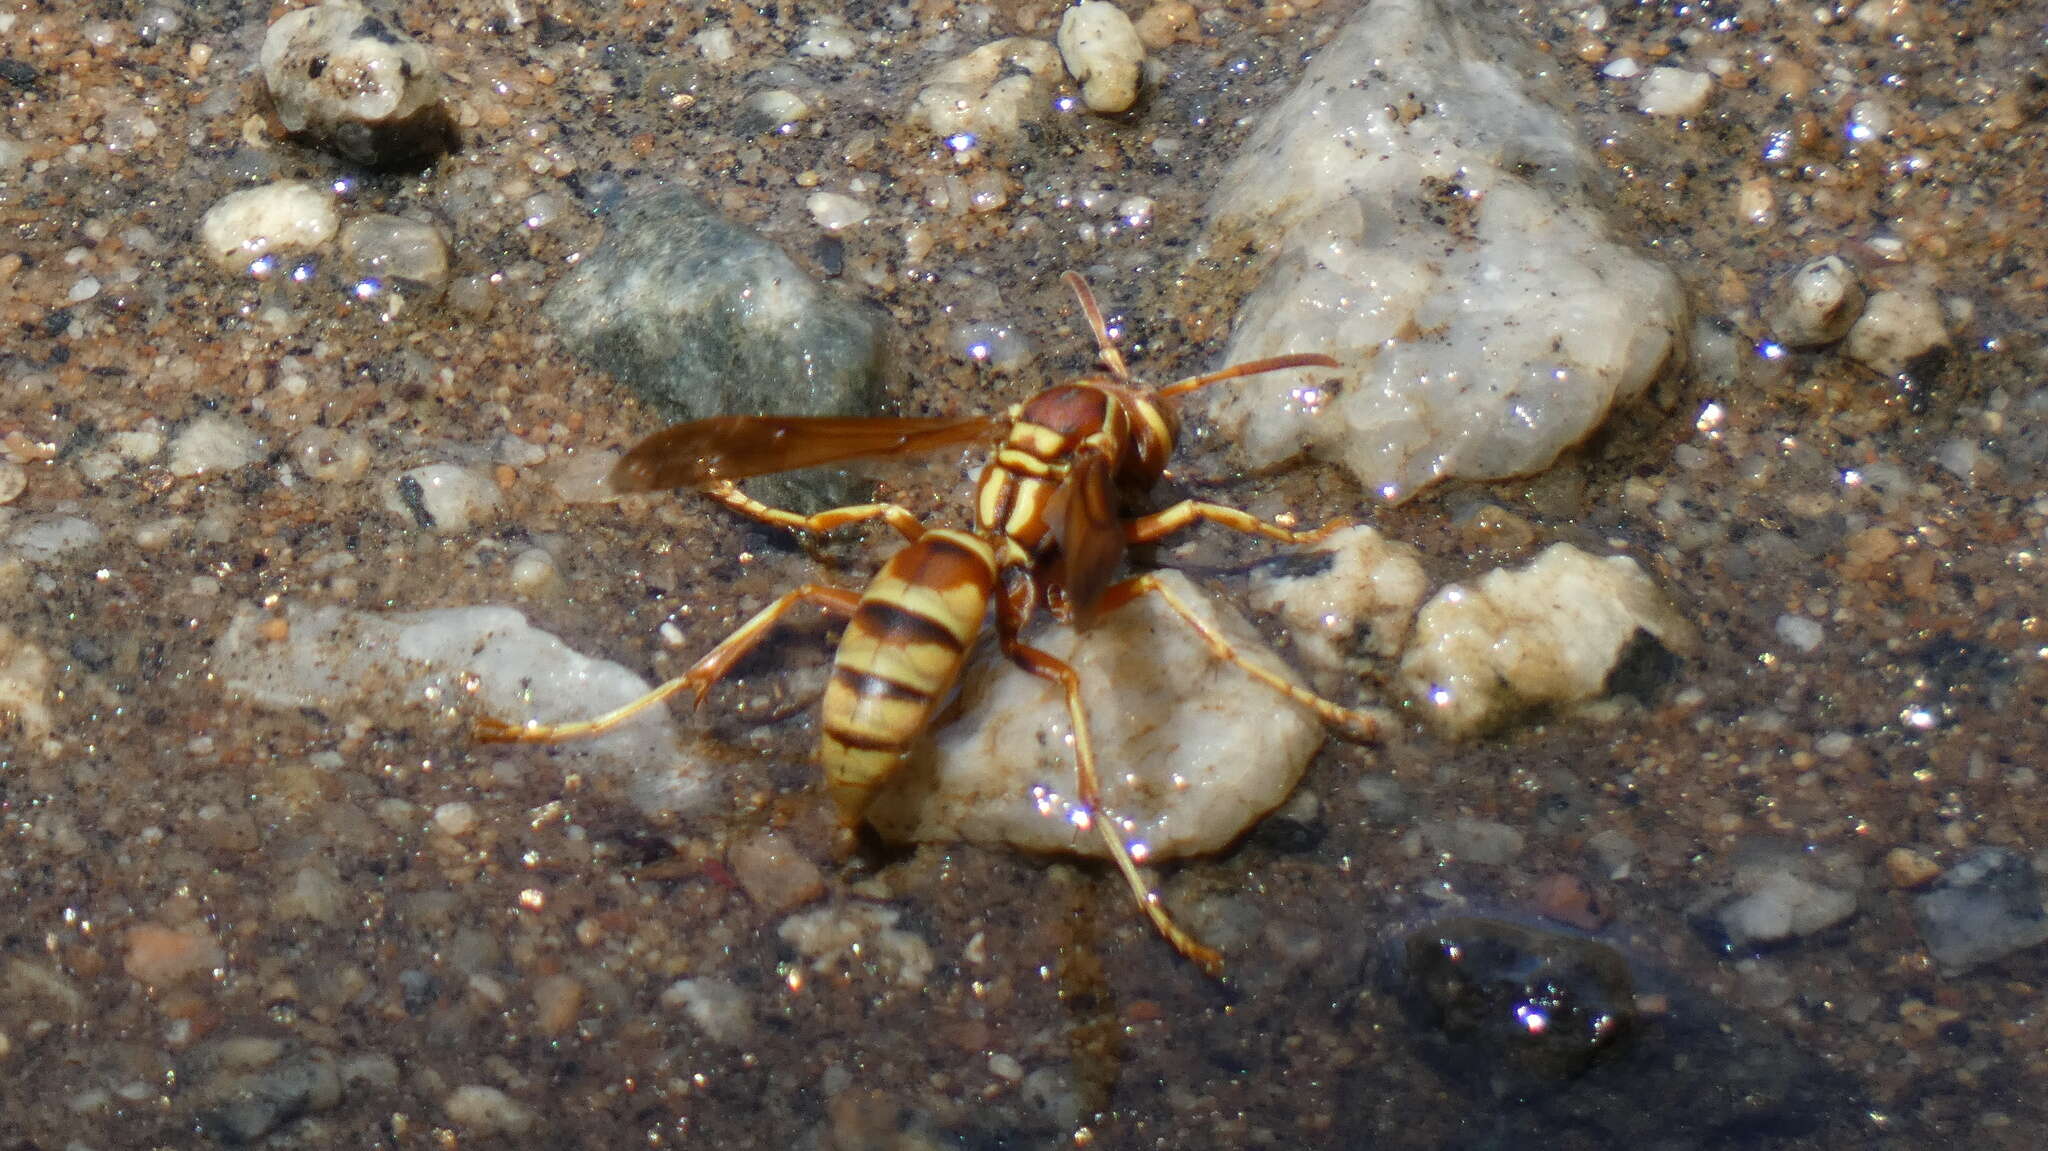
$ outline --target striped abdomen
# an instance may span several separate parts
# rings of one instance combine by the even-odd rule
[[[822,702],[820,756],[828,787],[846,827],[859,824],[872,793],[898,768],[925,731],[935,710],[951,691],[981,628],[996,579],[996,560],[990,547],[971,534],[937,529],[897,553],[871,581],[845,631]]]

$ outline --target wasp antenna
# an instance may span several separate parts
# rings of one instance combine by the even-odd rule
[[[1306,367],[1319,367],[1334,368],[1341,366],[1337,360],[1329,356],[1316,353],[1299,353],[1279,356],[1237,364],[1211,373],[1187,378],[1158,388],[1154,393],[1156,398],[1168,398],[1196,390],[1214,383],[1247,376],[1281,370]]]
[[[1091,290],[1083,277],[1076,272],[1068,271],[1063,276],[1063,280],[1075,294],[1096,341],[1101,362],[1120,383],[1130,383],[1130,375],[1124,359],[1111,341],[1105,321]]]

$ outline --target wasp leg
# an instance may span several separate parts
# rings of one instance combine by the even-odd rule
[[[746,494],[730,481],[720,481],[704,489],[705,494],[744,515],[775,526],[817,534],[831,531],[843,526],[875,519],[883,519],[909,542],[916,542],[926,530],[914,514],[899,505],[888,503],[876,503],[835,508],[809,515],[805,515],[767,505]]]
[[[1230,506],[1187,499],[1160,511],[1124,522],[1125,539],[1130,543],[1149,543],[1200,521],[1206,521],[1243,533],[1257,535],[1284,543],[1309,544],[1320,542],[1352,524],[1351,520],[1339,519],[1312,530],[1295,531],[1262,521],[1247,512]]]
[[[1171,918],[1157,892],[1145,882],[1112,819],[1101,807],[1100,787],[1080,689],[1080,677],[1071,666],[1045,652],[1010,638],[1002,644],[1007,655],[1025,671],[1062,686],[1074,737],[1077,765],[1077,797],[1093,825],[1100,831],[1109,852],[1144,914],[1171,945],[1210,976],[1219,976],[1224,968],[1221,954],[1199,942]]]
[[[811,603],[837,616],[851,616],[859,603],[859,593],[824,585],[806,584],[778,598],[742,625],[684,672],[629,703],[592,719],[556,724],[509,724],[488,716],[477,720],[473,735],[483,742],[557,742],[599,735],[687,688],[693,690],[699,705],[711,686],[763,640],[781,618],[802,603]]]
[[[1350,738],[1362,741],[1375,740],[1389,720],[1387,713],[1375,708],[1355,709],[1345,707],[1287,681],[1270,671],[1246,661],[1229,641],[1208,624],[1176,594],[1159,582],[1156,574],[1148,573],[1112,586],[1103,593],[1099,610],[1107,612],[1146,594],[1157,595],[1197,633],[1217,659],[1234,664],[1245,673],[1312,710],[1326,722]]]

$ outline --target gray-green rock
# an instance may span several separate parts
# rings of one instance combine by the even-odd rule
[[[558,285],[543,308],[575,355],[632,387],[666,416],[678,421],[720,414],[757,413],[844,415],[871,411],[879,372],[878,324],[873,314],[814,283],[790,258],[763,238],[726,220],[690,192],[667,191],[628,202],[617,210],[597,251]]]

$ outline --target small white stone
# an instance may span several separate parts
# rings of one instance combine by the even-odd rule
[[[722,25],[705,29],[692,37],[691,41],[706,60],[715,63],[722,63],[732,60],[737,54],[736,36],[730,28]]]
[[[386,614],[286,604],[288,638],[281,643],[264,638],[264,614],[253,607],[238,612],[214,647],[212,668],[227,690],[260,706],[290,710],[316,708],[325,711],[388,708],[398,701],[441,709],[457,704],[508,722],[559,722],[602,714],[644,694],[652,685],[619,664],[585,657],[550,634],[530,627],[518,611],[504,607],[478,607]],[[626,780],[631,798],[647,812],[694,812],[710,801],[714,768],[706,758],[684,751],[668,710],[655,707],[601,736],[552,747],[545,754],[586,772],[609,771]],[[419,816],[407,805],[394,810],[399,827],[416,827]]]
[[[495,515],[501,503],[498,489],[490,478],[468,468],[451,464],[434,464],[400,473],[386,489],[384,503],[387,509],[431,531],[447,534],[461,533]]]
[[[519,591],[532,594],[550,589],[559,582],[560,574],[552,555],[543,548],[533,547],[522,551],[514,560],[511,566],[509,577],[512,586]]]
[[[53,719],[47,700],[54,665],[38,646],[22,638],[4,626],[0,626],[0,725],[17,725],[22,735],[31,740],[41,740],[52,732]]]
[[[370,447],[361,437],[315,426],[301,433],[294,444],[292,456],[297,467],[302,474],[321,482],[346,482],[358,479],[366,473],[371,459]]]
[[[89,301],[98,295],[101,289],[101,282],[95,277],[88,275],[77,280],[67,292],[66,297],[67,303],[75,304]]]
[[[434,810],[432,818],[436,828],[449,836],[460,837],[473,830],[480,818],[472,803],[453,801],[438,805]]]
[[[357,275],[406,279],[437,289],[446,283],[449,271],[449,250],[437,227],[429,223],[392,215],[374,214],[352,219],[340,232],[340,252]]]
[[[27,486],[27,471],[22,465],[11,460],[0,459],[0,505],[9,504],[21,495]]]
[[[1495,569],[1469,585],[1455,583],[1441,590],[1418,614],[1414,641],[1402,660],[1397,679],[1426,719],[1453,736],[1475,734],[1523,706],[1581,702],[1597,698],[1622,651],[1640,630],[1647,632],[1675,651],[1686,652],[1696,643],[1695,634],[1631,558],[1597,558],[1566,544],[1555,544],[1522,569]]]
[[[870,964],[879,976],[911,989],[924,986],[934,966],[933,955],[925,939],[895,927],[902,914],[899,909],[871,903],[850,903],[793,914],[778,926],[778,936],[811,962],[813,971],[822,974],[844,969],[854,972]]]
[[[430,51],[386,17],[373,12],[355,0],[329,0],[284,14],[267,28],[259,53],[259,65],[279,123],[288,133],[299,134],[347,159],[370,165],[402,164],[429,157],[447,146],[449,133],[441,98],[441,74]]]
[[[853,58],[858,49],[852,32],[844,19],[836,15],[825,15],[812,20],[806,27],[795,49],[796,55],[816,58],[842,60]]]
[[[1247,601],[1258,610],[1278,613],[1304,658],[1326,669],[1342,668],[1359,653],[1388,658],[1398,654],[1406,640],[1415,611],[1428,593],[1428,581],[1413,547],[1387,539],[1371,526],[1359,525],[1338,532],[1312,552],[1290,555],[1262,566],[1252,577]]]
[[[486,1134],[524,1135],[534,1127],[535,1114],[499,1089],[485,1085],[466,1085],[457,1088],[443,1102],[443,1110],[453,1123]]]
[[[751,1037],[754,1027],[753,1009],[747,992],[727,980],[715,978],[679,979],[660,994],[660,1003],[664,1008],[679,1009],[713,1041],[730,1045],[742,1045]]]
[[[811,106],[794,92],[782,89],[771,89],[754,94],[745,100],[744,108],[761,123],[773,129],[799,122],[809,117],[811,113]]]
[[[94,545],[102,538],[102,531],[90,521],[78,516],[62,516],[53,518],[34,520],[16,530],[8,541],[10,549],[23,559],[33,562],[46,562],[65,553]]]
[[[1639,63],[1631,57],[1623,56],[1609,61],[1601,70],[1603,76],[1612,79],[1627,79],[1635,77],[1643,73]]]
[[[188,478],[231,471],[246,466],[261,458],[263,440],[239,421],[217,414],[208,414],[195,419],[177,434],[170,447],[168,468],[172,475]]]
[[[970,147],[984,139],[1014,137],[1024,122],[1038,119],[1063,66],[1054,45],[1035,39],[1015,37],[989,43],[934,70],[914,100],[910,116],[938,136]]]
[[[1854,893],[1823,887],[1784,870],[1745,878],[1739,881],[1745,892],[1719,908],[1713,916],[1735,947],[1775,943],[1820,932],[1853,916],[1858,906]]]
[[[1066,10],[1055,39],[1067,70],[1082,87],[1083,100],[1092,112],[1111,115],[1127,112],[1136,102],[1146,51],[1131,20],[1116,4],[1098,0],[1086,0]]]
[[[1781,279],[1763,315],[1775,338],[1790,348],[1814,348],[1843,339],[1863,310],[1866,296],[1853,268],[1838,256],[1830,255],[1807,263]]]
[[[1950,342],[1938,301],[1932,293],[1924,290],[1882,291],[1871,296],[1860,318],[1849,331],[1843,351],[1851,358],[1888,375],[1903,371],[1913,360]]]
[[[1707,105],[1714,83],[1712,75],[1667,67],[1652,68],[1643,78],[1637,91],[1637,107],[1645,114],[1685,118],[1698,115]]]
[[[1824,632],[1821,623],[1802,616],[1788,613],[1779,616],[1775,624],[1775,630],[1781,639],[1801,652],[1810,652],[1817,649],[1824,640]]]
[[[817,192],[807,198],[806,206],[819,226],[827,231],[836,233],[865,222],[873,213],[873,205],[856,197],[830,192]]]
[[[311,249],[323,245],[335,235],[339,220],[329,191],[304,181],[284,181],[231,193],[212,205],[200,220],[199,235],[203,250],[219,265],[230,271],[246,271],[252,262],[269,253]]]

